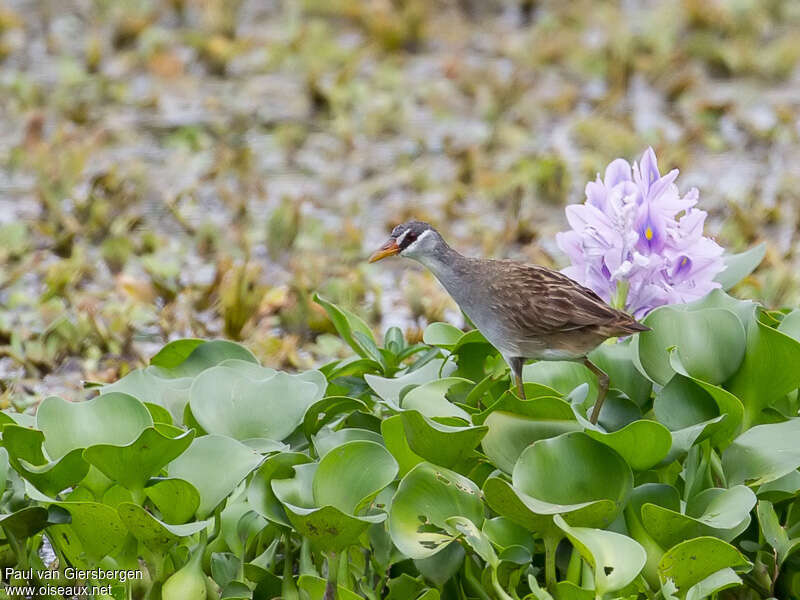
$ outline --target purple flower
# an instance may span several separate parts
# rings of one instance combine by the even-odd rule
[[[700,298],[721,285],[713,280],[724,267],[722,257],[723,249],[713,240],[703,235],[703,228],[707,212],[695,208],[699,194],[694,188],[681,197],[675,184],[678,169],[661,176],[654,151],[649,147],[637,165],[618,158],[609,164],[603,177],[587,184],[585,203],[566,207],[566,214],[571,230],[557,234],[557,244],[569,256],[571,263],[563,272],[582,284],[592,289],[608,302],[640,318],[660,305],[687,302]]]

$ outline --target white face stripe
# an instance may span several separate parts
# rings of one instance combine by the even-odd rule
[[[412,250],[420,244],[432,231],[431,229],[426,229],[422,234],[407,247],[403,252]],[[402,239],[408,232],[408,230],[404,232],[400,239]],[[399,246],[399,239],[398,244]]]
[[[396,243],[399,246],[401,246],[402,242],[409,232],[408,228],[397,238]]]

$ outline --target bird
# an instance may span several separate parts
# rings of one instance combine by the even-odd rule
[[[609,387],[609,376],[586,356],[607,339],[632,335],[650,329],[629,315],[610,306],[593,291],[561,273],[539,265],[530,265],[515,261],[466,257],[451,247],[436,229],[426,222],[412,220],[394,227],[388,240],[368,258],[371,263],[396,255],[415,260],[430,270],[475,326],[503,357],[511,369],[519,398],[525,399],[522,371],[527,359],[581,361],[598,379],[599,389],[589,422],[596,424]]]

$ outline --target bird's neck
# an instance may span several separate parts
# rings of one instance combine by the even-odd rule
[[[459,292],[461,287],[460,283],[463,283],[462,277],[462,273],[465,263],[469,260],[445,243],[443,242],[437,246],[435,251],[419,257],[417,260],[432,272],[454,299],[458,302],[460,301]]]

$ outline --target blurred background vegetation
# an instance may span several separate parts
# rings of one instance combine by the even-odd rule
[[[617,155],[632,159],[653,144],[663,169],[680,167],[679,188],[699,187],[710,233],[733,252],[765,238],[770,245],[764,265],[736,291],[774,306],[797,304],[800,209],[800,3],[795,0],[506,0],[0,0],[0,405],[24,409],[51,392],[78,399],[84,380],[111,381],[139,364],[166,341],[177,336],[227,337],[243,341],[266,365],[303,369],[345,351],[321,309],[310,300],[314,291],[357,311],[379,328],[400,324],[414,336],[427,321],[462,318],[431,276],[398,260],[368,266],[363,259],[395,224],[412,216],[431,221],[463,252],[564,266],[552,236],[565,227],[564,205],[583,200],[583,185]]]

